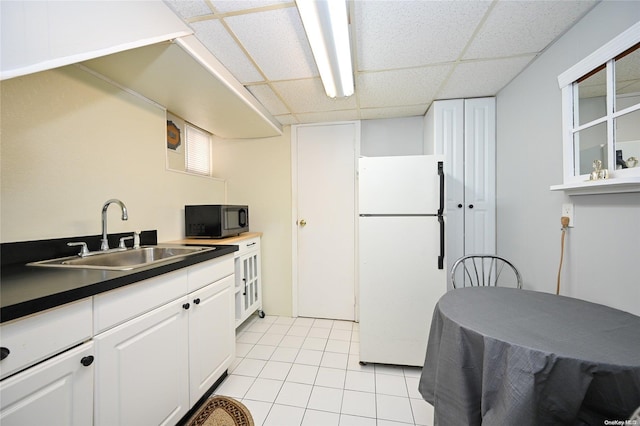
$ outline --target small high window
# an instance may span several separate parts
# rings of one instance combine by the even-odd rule
[[[167,112],[167,168],[171,170],[206,176],[212,176],[212,134],[192,124],[173,114]]]
[[[207,176],[211,176],[211,134],[188,123],[185,123],[186,145],[186,161],[185,165],[186,171]]]

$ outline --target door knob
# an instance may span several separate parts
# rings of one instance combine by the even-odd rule
[[[303,219],[299,221],[300,226],[304,226],[303,227],[306,225],[306,221]]]

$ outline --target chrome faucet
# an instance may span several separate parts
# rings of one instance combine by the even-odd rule
[[[122,211],[122,220],[128,220],[127,209],[123,202],[117,199],[111,199],[106,201],[102,209],[102,229],[101,250],[104,251],[109,250],[109,247],[107,235],[107,209],[111,203],[116,203],[121,207]]]

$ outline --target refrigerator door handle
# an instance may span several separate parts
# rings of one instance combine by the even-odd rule
[[[440,186],[439,195],[439,208],[437,214],[438,216],[442,216],[444,213],[444,208],[445,198],[444,200],[445,192],[445,179],[443,167],[443,162],[439,161],[437,164],[439,179]]]
[[[438,269],[440,270],[444,269],[445,243],[445,225],[443,215],[444,211],[444,207],[445,199],[444,201],[445,179],[443,167],[443,162],[439,161],[437,165],[440,184],[439,199],[440,205],[438,211],[438,220],[440,227],[440,254],[438,257]]]
[[[438,257],[438,269],[440,270],[444,269],[445,244],[445,225],[443,216],[439,215],[438,217],[438,221],[440,226],[440,254]]]

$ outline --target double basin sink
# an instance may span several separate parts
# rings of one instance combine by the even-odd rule
[[[195,254],[215,250],[215,247],[158,246],[143,246],[139,248],[118,250],[101,253],[92,253],[83,257],[77,255],[68,257],[40,261],[29,263],[29,265],[47,267],[93,269],[125,271],[139,268],[163,262],[176,261]]]

